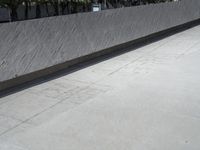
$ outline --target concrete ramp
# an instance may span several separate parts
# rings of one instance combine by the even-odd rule
[[[169,37],[134,50],[101,62],[83,69],[47,82],[26,89],[0,99],[0,149],[3,150],[199,150],[200,146],[200,121],[199,117],[200,111],[200,66],[200,26],[196,27]]]

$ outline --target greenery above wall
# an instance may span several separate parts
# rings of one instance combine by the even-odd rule
[[[2,8],[6,8],[9,13],[10,17],[10,21],[26,20],[27,19],[38,18],[52,16],[71,14],[82,12],[87,12],[92,11],[92,8],[94,4],[98,4],[99,5],[101,10],[108,9],[124,7],[128,7],[133,6],[146,4],[155,3],[166,2],[177,1],[179,0],[0,0],[0,9]],[[19,9],[23,9],[24,13],[22,14],[24,15],[23,19],[19,19]],[[35,13],[34,17],[30,17],[30,12],[34,12]],[[45,11],[45,15],[41,13]]]

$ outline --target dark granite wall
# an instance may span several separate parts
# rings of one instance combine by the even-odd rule
[[[0,6],[0,22],[4,22],[9,21],[9,14],[7,9],[5,8],[1,8]]]
[[[107,10],[99,12],[94,12],[47,18],[19,22],[0,24],[0,90],[2,89],[1,82],[8,80],[52,66],[95,52],[136,39],[179,25],[195,20],[200,18],[200,0],[183,0],[179,2],[163,3],[153,5]]]

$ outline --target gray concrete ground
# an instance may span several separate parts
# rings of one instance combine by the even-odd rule
[[[0,99],[0,149],[3,150],[199,150],[200,148],[200,41],[200,25],[193,28],[166,38],[129,52],[123,54],[53,80],[26,89]]]

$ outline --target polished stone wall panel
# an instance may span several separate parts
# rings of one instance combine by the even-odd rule
[[[93,12],[46,18],[10,23],[0,24],[0,82],[8,80],[49,67],[87,55],[117,45],[127,42],[164,30],[195,20],[200,18],[200,0],[183,0],[179,2],[163,3],[135,7],[123,8],[102,11],[100,12]]]

